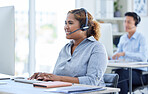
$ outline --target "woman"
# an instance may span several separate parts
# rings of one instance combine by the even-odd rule
[[[137,30],[137,25],[140,23],[141,19],[136,13],[132,12],[129,12],[125,13],[125,20],[124,24],[125,30],[127,33],[122,36],[121,37],[119,42],[117,51],[115,53],[112,58],[115,59],[122,59],[126,61],[124,62],[147,62],[147,56],[146,52],[147,52],[145,37],[139,32]],[[129,86],[128,87],[129,81],[128,82],[129,74],[129,70],[122,68],[124,69],[118,69],[114,72],[118,74],[119,74],[119,80],[118,87],[121,88],[120,94],[127,94]],[[141,82],[141,78],[140,78],[142,74],[143,73],[141,72],[146,70],[146,68],[136,68],[132,70],[132,85],[143,85],[141,84],[146,83],[146,77],[143,77],[143,82]]]
[[[69,42],[71,43],[66,44],[62,50],[61,51],[58,58],[54,69],[53,74],[47,73],[36,73],[31,77],[28,79],[48,80],[57,81],[61,81],[75,83],[91,85],[104,85],[103,82],[104,84],[102,77],[106,69],[107,65],[107,55],[104,47],[100,42],[96,41],[99,40],[100,34],[99,28],[100,30],[99,24],[95,21],[93,21],[91,14],[84,9],[82,8],[83,9],[78,9],[72,10],[68,12],[67,17],[65,21],[65,27],[64,27],[67,39],[73,39]]]

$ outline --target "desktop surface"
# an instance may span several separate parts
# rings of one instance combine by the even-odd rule
[[[108,67],[117,67],[117,68],[120,68],[121,67],[121,68],[141,68],[141,67],[148,67],[148,62],[124,62],[122,61],[120,62],[120,61],[117,61],[115,60],[115,61],[114,60],[109,60],[109,62],[108,65],[107,65]],[[113,61],[114,61],[114,62]]]
[[[1,82],[5,82],[7,84],[1,85],[0,86],[0,92],[6,92],[3,94],[7,93],[5,94],[62,94],[60,93],[55,93],[47,92],[48,89],[46,88],[41,88],[33,87],[33,86],[32,84],[28,84],[17,82],[12,81],[14,80],[0,80]],[[102,93],[100,94],[105,93],[118,92],[121,90],[117,88],[104,87],[107,89],[100,91],[99,91],[84,93],[81,94],[98,94]],[[78,84],[74,84],[74,86],[84,86],[95,87],[97,86],[84,85]]]

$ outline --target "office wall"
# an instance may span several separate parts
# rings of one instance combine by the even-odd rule
[[[137,30],[143,33],[143,34],[146,38],[148,41],[148,26],[147,28],[148,22],[148,17],[141,17],[141,21],[139,25],[137,26]]]
[[[143,32],[142,33],[146,39],[147,47],[148,49],[148,26],[147,28],[148,22],[148,17],[141,17],[141,21],[137,28],[137,29],[139,32]],[[147,50],[147,54],[148,56],[148,52]]]
[[[96,11],[96,3],[99,3],[95,0],[75,0],[75,8],[84,8],[94,16]],[[100,9],[99,7],[98,9]]]

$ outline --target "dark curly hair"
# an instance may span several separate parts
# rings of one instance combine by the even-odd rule
[[[89,26],[89,28],[86,33],[87,35],[87,37],[94,36],[95,39],[98,40],[99,40],[101,34],[100,33],[100,26],[98,22],[93,20],[93,19],[92,15],[88,12],[87,11],[88,17],[88,22],[87,26]],[[75,9],[70,11],[69,10],[68,15],[69,13],[74,14],[75,19],[79,21],[81,29],[83,27],[86,22],[86,14],[84,10],[85,9]]]

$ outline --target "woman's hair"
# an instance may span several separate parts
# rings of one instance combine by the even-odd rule
[[[100,36],[100,26],[97,21],[94,21],[92,15],[88,12],[87,11],[88,19],[88,24],[86,25],[90,28],[88,28],[86,33],[87,37],[94,36],[95,39],[98,40],[99,40]],[[75,9],[70,11],[69,10],[68,15],[69,13],[74,14],[75,19],[79,21],[80,25],[80,28],[84,27],[86,22],[86,13],[84,12],[87,12],[83,9]]]
[[[125,16],[129,16],[133,17],[135,22],[135,26],[136,26],[140,23],[141,19],[139,15],[138,15],[134,12],[127,12],[126,11]]]

